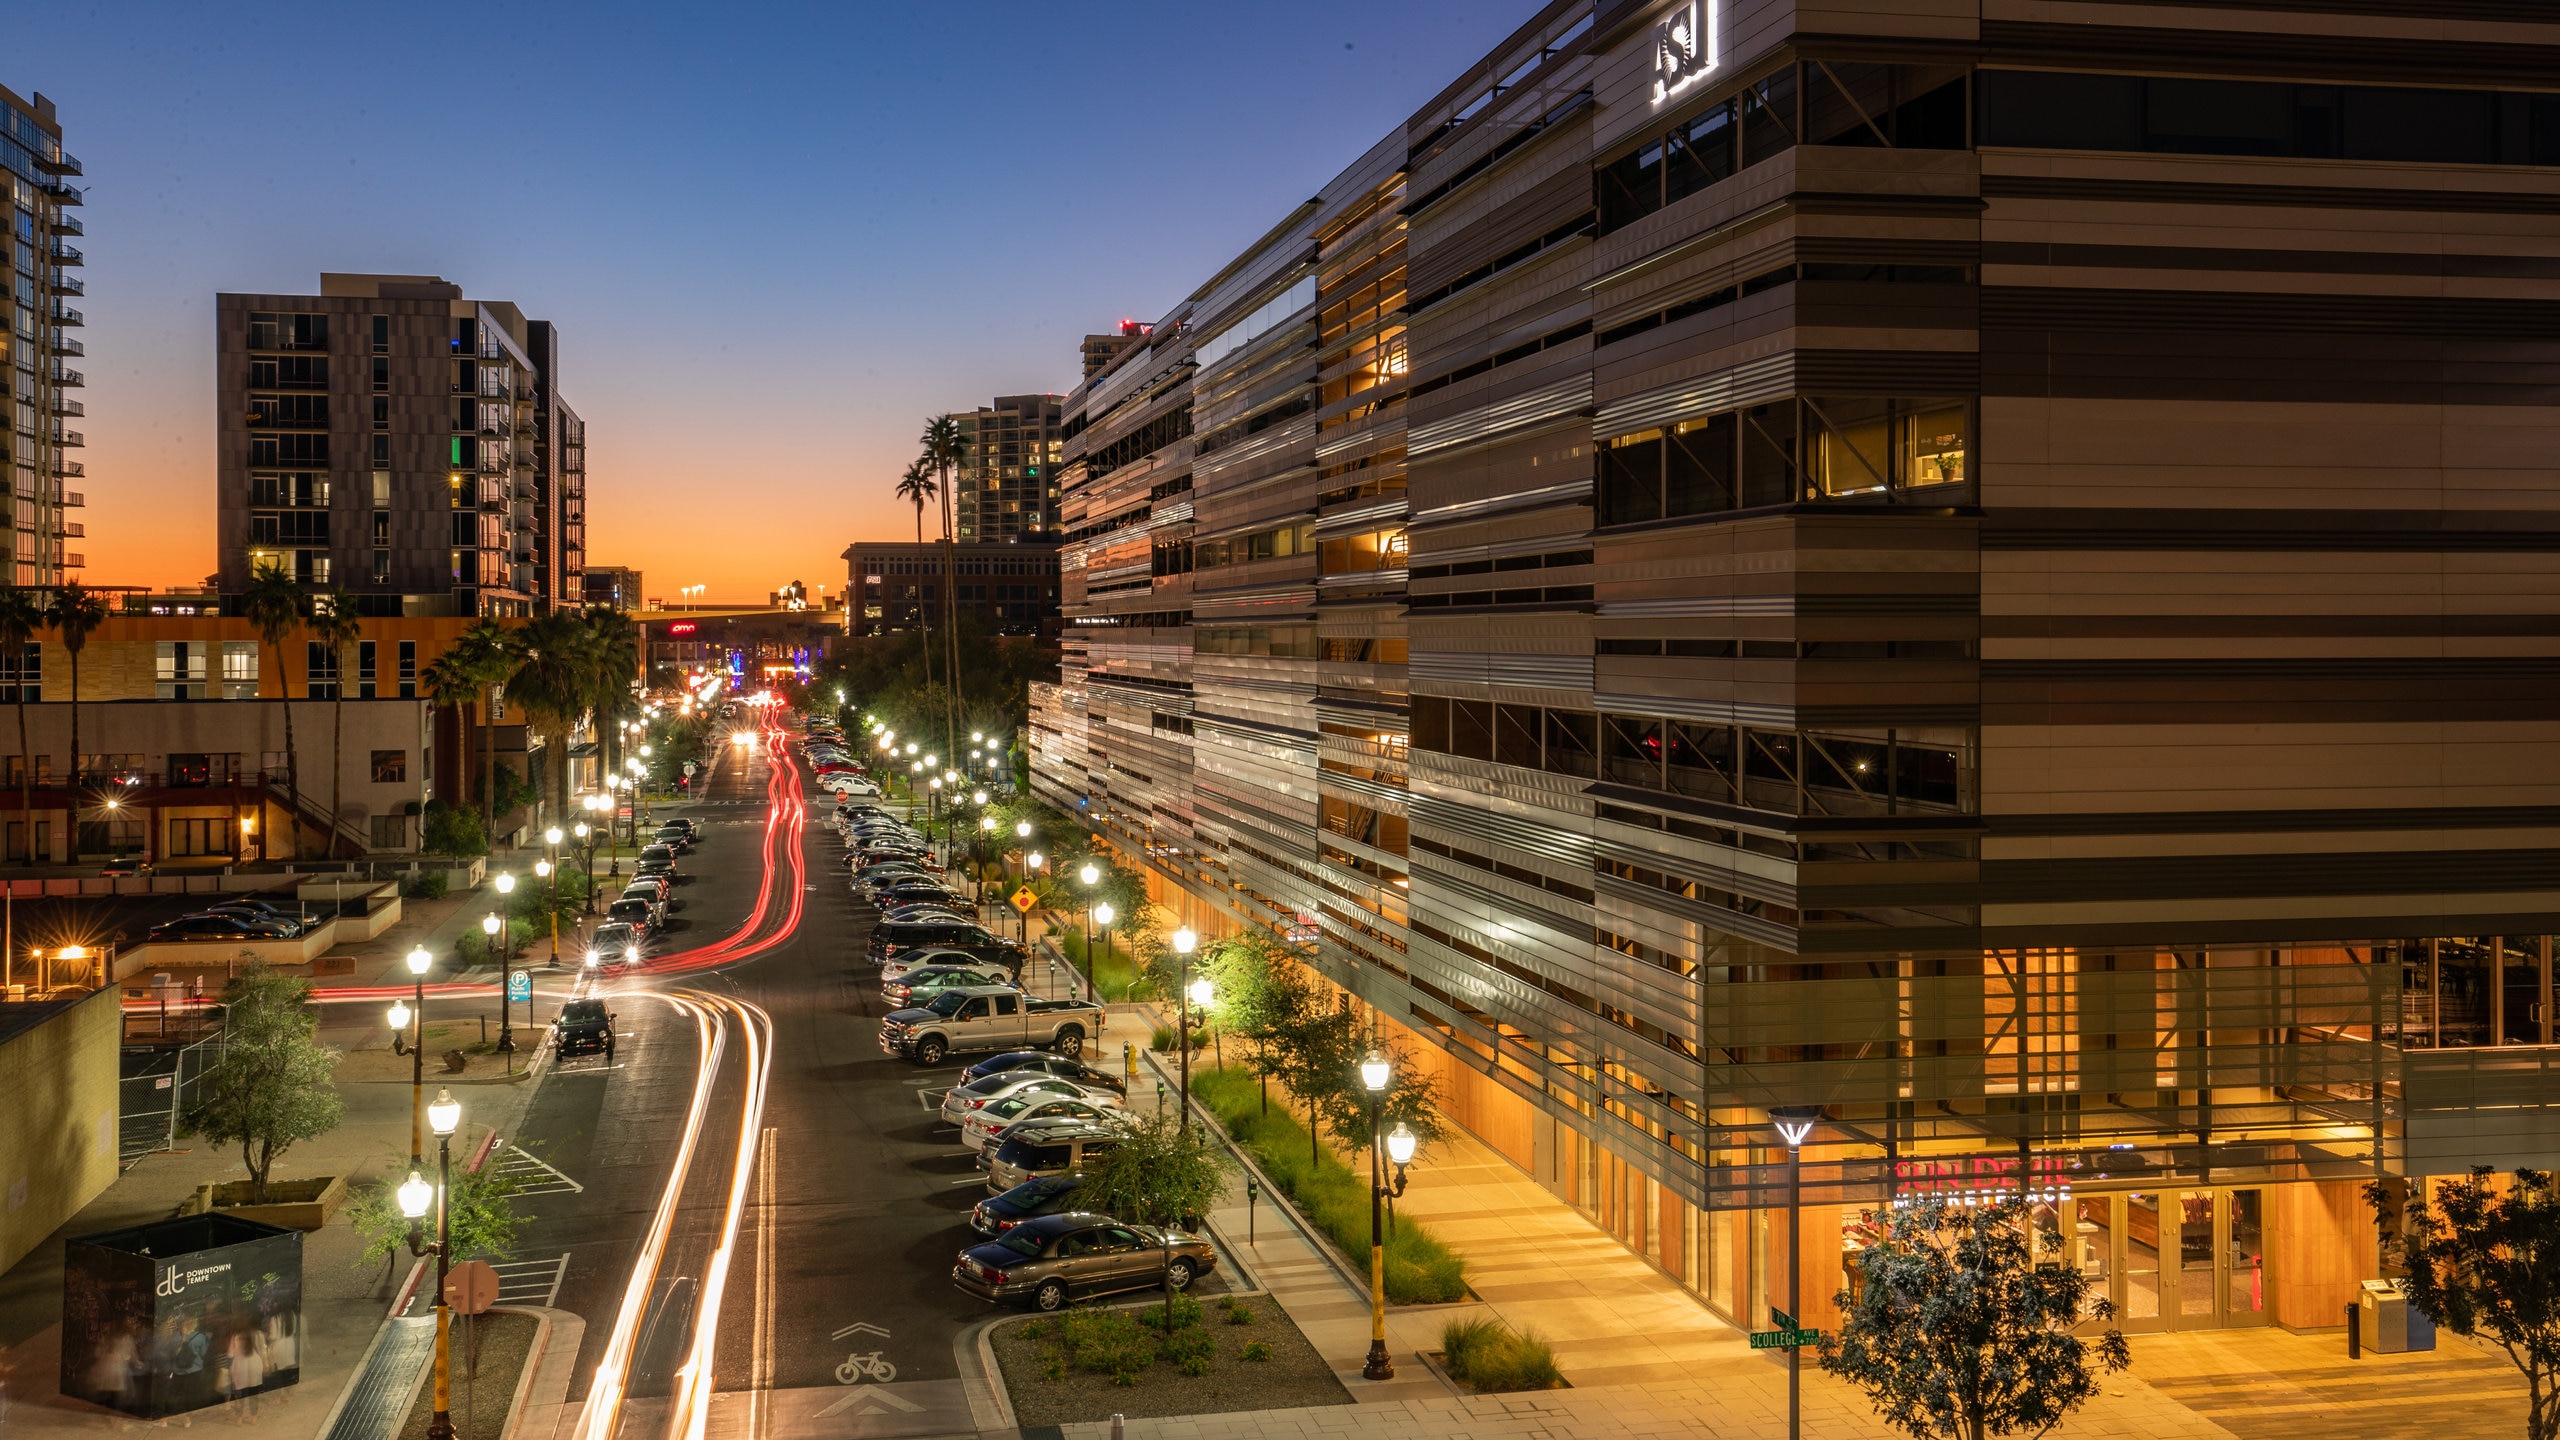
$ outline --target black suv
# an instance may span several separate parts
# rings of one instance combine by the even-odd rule
[[[875,964],[910,948],[920,946],[963,952],[976,959],[1000,963],[1019,970],[1023,963],[1023,950],[1013,942],[999,937],[978,923],[962,920],[896,921],[886,919],[873,927],[868,944],[868,954]]]

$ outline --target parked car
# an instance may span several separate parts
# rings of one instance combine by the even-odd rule
[[[964,1124],[968,1116],[996,1102],[1022,1095],[1048,1095],[1084,1098],[1090,1092],[1073,1080],[1036,1071],[1020,1071],[984,1077],[955,1086],[945,1093],[940,1108],[940,1119],[956,1127]]]
[[[101,877],[132,877],[152,874],[155,867],[149,861],[136,857],[123,857],[108,861],[100,868]]]
[[[927,947],[904,952],[894,959],[884,962],[881,967],[881,976],[884,982],[895,979],[914,970],[935,965],[957,965],[972,966],[984,963],[968,952]]]
[[[686,832],[688,838],[698,841],[700,837],[698,823],[689,817],[679,817],[666,821],[661,829],[680,827]]]
[[[1024,957],[1020,946],[999,937],[975,921],[883,922],[874,926],[866,945],[873,961],[889,959],[908,949],[921,947],[958,950],[982,960],[996,960],[1019,971]]]
[[[927,880],[906,880],[883,887],[871,893],[869,897],[872,903],[884,912],[920,905],[940,906],[957,912],[965,909],[968,903],[958,892],[935,881]]]
[[[308,933],[320,923],[320,918],[298,910],[288,910],[268,901],[254,897],[235,897],[207,907],[202,913],[238,915],[242,918],[271,920],[292,927],[290,933],[297,936]]]
[[[561,1008],[554,1029],[556,1056],[563,1060],[580,1055],[602,1053],[609,1063],[615,1056],[614,1017],[600,1000],[590,998],[567,1001]]]
[[[1016,1126],[1054,1119],[1083,1119],[1099,1124],[1122,1123],[1114,1106],[1084,1097],[1056,1095],[1018,1094],[991,1103],[969,1114],[961,1124],[960,1143],[966,1148],[978,1152],[1000,1143]]]
[[[1075,1119],[1060,1119],[1017,1127],[991,1154],[986,1191],[995,1195],[1033,1178],[1082,1172],[1091,1159],[1117,1146],[1122,1138],[1118,1128]]]
[[[156,942],[170,942],[212,940],[244,940],[290,938],[283,926],[271,921],[253,921],[234,915],[198,914],[187,915],[151,928],[145,939]]]
[[[1089,1211],[1045,1215],[1014,1226],[992,1241],[969,1248],[958,1256],[952,1276],[961,1289],[990,1302],[1022,1304],[1042,1312],[1053,1312],[1082,1297],[1166,1286],[1182,1291],[1216,1266],[1215,1250],[1204,1237],[1127,1223]]]
[[[665,844],[652,844],[641,849],[638,859],[642,865],[662,864],[672,871],[677,857],[672,846]]]
[[[993,988],[944,990],[924,1007],[895,1010],[882,1020],[880,1042],[884,1051],[926,1066],[938,1065],[947,1054],[1013,1049],[1037,1046],[1073,1056],[1080,1054],[1087,1039],[1101,1033],[1103,1008],[1092,1001],[1047,1000]]]
[[[585,958],[585,966],[607,969],[634,968],[641,963],[647,947],[648,937],[643,931],[626,922],[610,921],[598,926],[591,936]]]
[[[668,846],[678,856],[689,852],[695,846],[689,831],[671,825],[661,827],[655,834],[655,844]]]
[[[1013,975],[1002,967],[987,965],[942,965],[913,970],[893,981],[883,980],[883,996],[900,1006],[925,1004],[932,995],[946,989],[1001,986],[1013,989]]]
[[[1082,1179],[1074,1174],[1035,1179],[997,1196],[986,1198],[973,1207],[969,1225],[978,1233],[992,1238],[1030,1220],[1074,1210]]]
[[[1038,1050],[1017,1050],[1003,1053],[974,1064],[962,1072],[963,1086],[997,1074],[1023,1072],[1034,1073],[1070,1080],[1089,1089],[1102,1088],[1125,1095],[1127,1083],[1121,1076],[1076,1058]]]
[[[604,913],[607,921],[625,923],[644,936],[654,936],[660,927],[656,908],[651,899],[645,896],[626,895],[609,903]]]

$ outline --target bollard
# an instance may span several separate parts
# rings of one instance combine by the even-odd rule
[[[1111,1440],[1124,1440],[1125,1432],[1125,1422],[1123,1414],[1116,1412],[1111,1416],[1110,1429]]]
[[[2354,1302],[2349,1302],[2345,1305],[2347,1334],[2347,1353],[2349,1359],[2359,1359],[2361,1355],[2361,1341],[2359,1321],[2359,1306]]]
[[[1124,1079],[1130,1082],[1134,1082],[1134,1042],[1124,1042]]]
[[[1258,1182],[1249,1177],[1245,1186],[1248,1203],[1248,1247],[1258,1248],[1258,1243],[1255,1239],[1256,1205],[1259,1191]]]

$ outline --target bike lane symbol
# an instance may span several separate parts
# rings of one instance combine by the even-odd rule
[[[868,1379],[885,1384],[894,1381],[897,1372],[894,1364],[885,1358],[882,1348],[852,1353],[833,1371],[838,1383],[852,1385]],[[864,1322],[858,1322],[834,1332],[831,1338],[839,1343],[865,1336],[885,1342],[890,1336],[889,1330]]]

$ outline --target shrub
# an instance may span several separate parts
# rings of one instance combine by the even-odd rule
[[[1035,1340],[1045,1337],[1050,1331],[1050,1323],[1042,1320],[1032,1320],[1019,1327],[1018,1333],[1021,1338],[1028,1340]]]
[[[1175,1044],[1175,1032],[1173,1028],[1164,1026],[1155,1026],[1152,1031],[1150,1047],[1152,1051],[1159,1053],[1171,1051]]]
[[[1119,1384],[1134,1384],[1137,1373],[1152,1365],[1160,1344],[1137,1319],[1124,1312],[1085,1311],[1072,1313],[1058,1321],[1059,1340],[1075,1367],[1088,1372],[1111,1374]]]
[[[1549,1345],[1531,1332],[1514,1332],[1490,1317],[1448,1322],[1443,1331],[1443,1360],[1450,1374],[1480,1391],[1495,1392],[1553,1388],[1562,1378]]]
[[[1230,1325],[1248,1325],[1255,1322],[1256,1317],[1250,1305],[1242,1297],[1228,1296],[1225,1302],[1227,1320]]]
[[[440,871],[421,871],[402,875],[398,891],[404,899],[420,899],[433,900],[445,898],[449,887],[448,874]]]
[[[1067,1372],[1067,1362],[1064,1356],[1052,1348],[1041,1359],[1040,1373],[1045,1380],[1056,1382],[1063,1381]]]
[[[422,833],[422,847],[427,853],[464,858],[488,854],[486,833],[477,810],[457,808],[436,800],[427,806]]]
[[[1255,1078],[1240,1068],[1194,1071],[1193,1092],[1317,1228],[1325,1232],[1345,1255],[1363,1256],[1370,1243],[1370,1199],[1366,1176],[1356,1175],[1328,1151],[1310,1159],[1311,1140],[1305,1127],[1283,1109],[1262,1113]],[[1408,1217],[1397,1216],[1386,1232],[1384,1264],[1388,1299],[1395,1304],[1445,1303],[1466,1298],[1465,1260]]]
[[[1272,1357],[1272,1348],[1268,1342],[1256,1340],[1247,1343],[1243,1348],[1241,1354],[1242,1359],[1252,1362],[1269,1361]]]
[[[1175,1363],[1182,1373],[1195,1376],[1207,1374],[1216,1347],[1214,1338],[1204,1329],[1195,1328],[1178,1331],[1163,1344],[1162,1353],[1165,1358]]]
[[[1176,1332],[1200,1326],[1203,1310],[1199,1301],[1186,1294],[1176,1293],[1172,1300],[1173,1327]],[[1150,1328],[1161,1332],[1165,1327],[1165,1305],[1159,1303],[1138,1311],[1139,1321]]]

